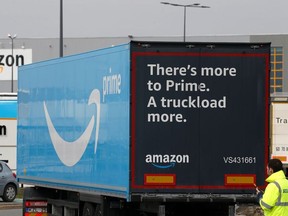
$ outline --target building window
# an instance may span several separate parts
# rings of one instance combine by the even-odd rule
[[[283,51],[282,47],[271,47],[271,66],[270,85],[270,93],[277,92],[282,92],[283,88]]]

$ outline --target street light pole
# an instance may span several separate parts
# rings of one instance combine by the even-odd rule
[[[169,5],[173,6],[182,7],[184,8],[184,30],[183,39],[185,43],[186,41],[186,9],[187,7],[200,8],[211,8],[208,6],[203,6],[199,4],[201,3],[187,4],[179,4],[167,2],[161,2],[161,4]]]
[[[15,33],[13,37],[11,34],[8,34],[8,38],[12,39],[11,40],[11,45],[12,57],[12,61],[11,65],[12,63],[11,70],[11,92],[13,93],[14,90],[13,85],[14,80],[13,76],[14,72],[14,40],[17,36]]]
[[[63,57],[63,0],[60,0],[60,38],[59,42],[60,48],[60,57]]]
[[[186,42],[186,10],[187,6],[185,6],[187,5],[183,6],[184,10],[184,30],[183,37],[183,41]]]

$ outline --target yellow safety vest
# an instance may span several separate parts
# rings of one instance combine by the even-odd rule
[[[285,176],[284,172],[281,170],[269,176],[266,180],[266,181],[270,183],[268,184],[263,195],[262,199],[260,199],[260,205],[264,212],[265,216],[288,216],[288,181]]]

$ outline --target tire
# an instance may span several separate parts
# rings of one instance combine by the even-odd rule
[[[91,203],[86,202],[84,205],[83,210],[82,216],[94,216],[95,208],[93,204]]]
[[[95,209],[94,214],[93,216],[102,216],[101,208],[99,204],[98,203]]]
[[[3,197],[2,196],[3,200],[3,201],[7,202],[11,202],[15,200],[13,199],[15,199],[17,194],[16,187],[14,185],[10,184],[6,185],[6,186],[4,190]]]

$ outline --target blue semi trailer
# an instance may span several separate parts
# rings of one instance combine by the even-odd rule
[[[22,66],[19,68],[18,99],[18,140],[17,167],[18,179],[21,184],[34,186],[25,188],[23,202],[23,215],[28,216],[41,215],[68,216],[159,215],[188,215],[192,212],[199,215],[232,215],[235,204],[255,202],[255,183],[260,188],[265,188],[266,166],[269,156],[269,93],[270,43],[204,43],[148,42],[131,41],[130,43],[70,56]]]

